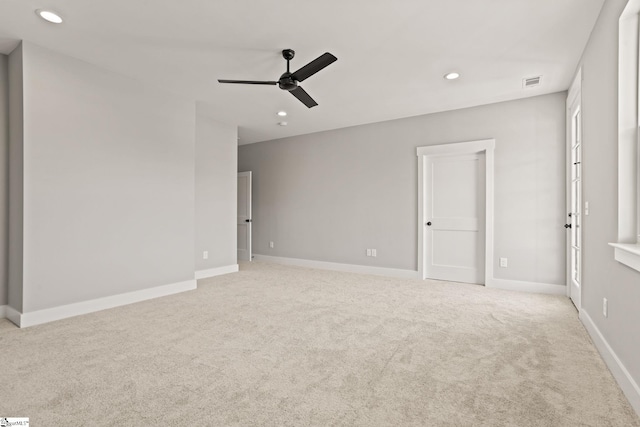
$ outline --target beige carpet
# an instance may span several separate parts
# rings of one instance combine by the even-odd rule
[[[33,426],[462,426],[640,426],[640,421],[617,386],[577,318],[576,312],[566,298],[501,291],[470,285],[394,279],[255,263],[242,265],[239,273],[201,281],[195,291],[20,330],[4,320],[0,322],[0,415],[29,417]]]

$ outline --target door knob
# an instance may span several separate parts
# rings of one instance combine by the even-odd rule
[[[565,224],[564,227],[565,228],[567,229],[572,228],[572,225],[570,224]]]
[[[246,219],[245,222],[250,223],[253,221],[250,219]]]
[[[427,226],[431,226],[432,224],[430,221],[426,223]]]

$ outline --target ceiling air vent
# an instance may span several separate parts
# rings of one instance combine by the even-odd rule
[[[537,77],[524,78],[523,81],[523,88],[530,88],[535,87],[540,85],[541,79],[542,76],[535,76]]]

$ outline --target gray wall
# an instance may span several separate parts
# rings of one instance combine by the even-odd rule
[[[9,157],[10,164],[9,175],[9,255],[8,305],[21,313],[23,306],[23,200],[23,148],[24,126],[23,103],[23,48],[21,43],[9,56],[9,134],[10,138]]]
[[[195,103],[145,88],[141,83],[28,43],[23,43],[24,67],[24,275],[24,312],[31,311],[193,279],[194,265],[195,196],[194,185]]]
[[[495,197],[495,277],[499,278],[551,284],[565,285],[565,164],[565,92],[544,96],[343,129],[241,146],[239,150],[239,171],[253,171],[254,252],[258,254],[412,270],[417,270],[417,166],[416,147],[421,146],[492,138],[496,138]],[[498,268],[498,257],[509,257],[509,268]],[[378,258],[365,257],[365,248],[377,248]],[[269,249],[269,241],[274,241],[275,248]]]
[[[236,238],[237,202],[237,127],[226,125],[215,121],[205,105],[199,103],[197,106],[196,123],[195,177],[196,200],[195,217],[196,225],[195,248],[195,270],[204,270],[237,264]],[[203,251],[208,251],[208,259],[203,259]]]
[[[8,187],[9,125],[9,88],[8,65],[8,56],[0,54],[0,306],[7,304],[8,298]]]
[[[607,243],[617,241],[617,144],[618,20],[627,0],[607,0],[585,50],[581,63],[583,70],[582,103],[583,115],[583,198],[590,203],[590,215],[584,217],[583,232],[583,276],[582,307],[589,315],[636,382],[640,383],[640,283],[640,273],[616,262],[613,257],[613,250]],[[605,296],[608,300],[609,316],[605,319],[602,314],[602,300]]]

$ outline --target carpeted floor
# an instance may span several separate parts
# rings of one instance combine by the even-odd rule
[[[508,292],[470,285],[386,278],[256,263],[242,265],[240,273],[200,281],[198,290],[20,330],[5,320],[0,321],[0,416],[30,417],[32,426],[475,426],[640,426],[638,419],[594,348],[571,303],[563,297]]]

